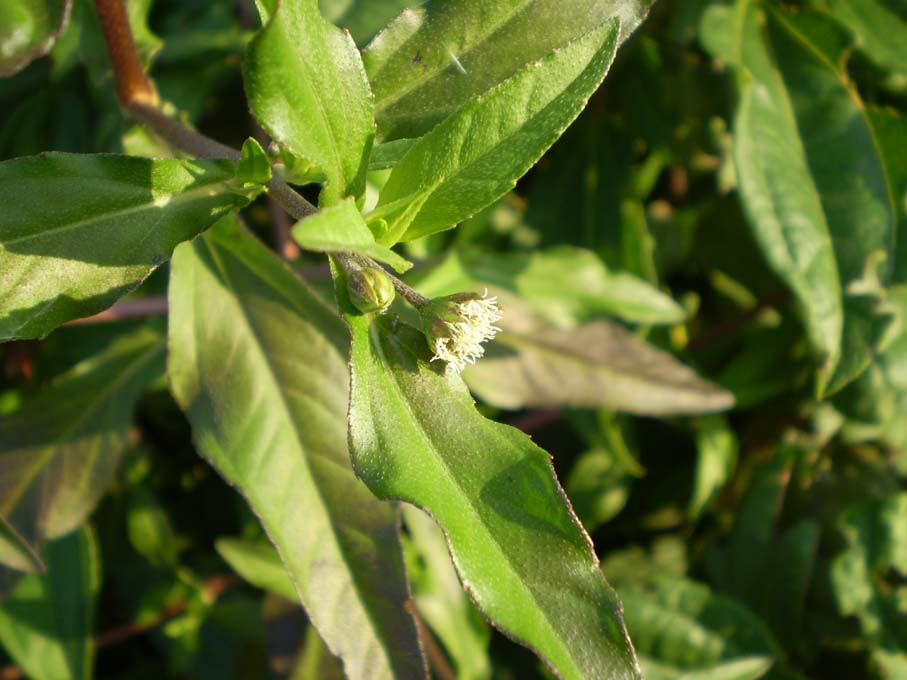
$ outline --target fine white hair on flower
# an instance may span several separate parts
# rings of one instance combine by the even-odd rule
[[[484,355],[483,343],[494,338],[500,329],[494,325],[502,316],[495,297],[481,297],[476,296],[458,301],[449,298],[443,313],[438,316],[442,327],[435,326],[431,344],[434,354],[432,361],[439,360],[445,362],[458,373]]]

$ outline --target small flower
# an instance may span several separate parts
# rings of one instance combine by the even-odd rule
[[[434,299],[420,310],[424,331],[430,347],[434,353],[432,361],[440,360],[445,362],[459,373],[469,364],[473,363],[485,353],[482,343],[493,338],[500,329],[493,325],[502,317],[495,297],[481,296],[475,293],[460,293],[455,295]]]

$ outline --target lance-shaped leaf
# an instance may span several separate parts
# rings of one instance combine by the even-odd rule
[[[820,358],[819,391],[838,389],[867,367],[876,335],[866,301],[851,294],[879,254],[889,262],[880,271],[882,281],[886,281],[893,256],[895,215],[880,152],[864,108],[838,68],[783,12],[771,10],[764,17],[752,3],[741,6],[741,95],[735,123],[734,152],[742,198],[760,247],[777,274],[790,286],[803,310],[809,337]]]
[[[495,89],[474,98],[415,144],[392,172],[370,221],[386,220],[387,232],[378,234],[378,241],[388,245],[451,228],[508,192],[554,142],[583,109],[588,99],[601,83],[613,60],[619,33],[619,21],[612,20],[599,26],[581,38],[530,64]]]
[[[129,444],[128,435],[135,401],[150,382],[163,374],[165,342],[162,336],[150,328],[120,338],[101,353],[77,365],[36,396],[26,401],[18,411],[0,420],[0,513],[4,522],[36,552],[41,541],[68,533],[81,524],[92,511],[114,476],[121,456]],[[25,566],[9,558],[6,550],[0,550],[0,561],[20,569]]]
[[[170,293],[171,308],[169,373],[174,394],[190,420],[199,452],[246,498],[279,552],[312,621],[332,651],[343,660],[349,678],[417,678],[425,676],[414,623],[406,609],[410,600],[404,574],[394,508],[375,499],[350,469],[346,437],[347,370],[344,359],[348,335],[340,319],[280,261],[233,221],[225,221],[212,233],[178,249],[174,259]]]
[[[467,389],[456,374],[433,362],[424,335],[404,323],[384,317],[353,314],[348,300],[341,301],[354,335],[351,354],[350,439],[354,468],[378,497],[400,499],[427,510],[445,532],[462,584],[486,616],[510,636],[533,650],[564,679],[597,678],[640,678],[635,656],[623,625],[619,602],[602,574],[591,545],[555,477],[548,455],[518,430],[487,420],[478,413]],[[338,296],[346,296],[341,275]]]
[[[618,45],[643,21],[651,0],[572,0],[568,11],[559,0],[434,0],[421,7],[406,10],[374,39],[363,55],[376,100],[376,115],[382,139],[421,136],[475,96],[486,92],[515,74],[528,64],[544,58],[552,51],[586,34],[590,28],[618,18],[621,28]]]
[[[281,0],[265,26],[250,45],[244,66],[245,87],[251,110],[266,131],[295,155],[317,165],[328,178],[321,199],[328,206],[347,196],[359,197],[365,190],[365,175],[374,135],[373,104],[366,75],[357,49],[351,37],[322,18],[317,0]]]
[[[94,651],[93,626],[95,603],[100,584],[100,562],[93,534],[85,528],[45,545],[47,571],[43,574],[33,574],[20,579],[9,597],[0,607],[0,643],[30,679],[37,680],[89,680],[92,676]]]
[[[9,76],[21,70],[34,60],[48,53],[58,37],[66,27],[72,7],[72,0],[3,0],[0,4],[0,77]]]
[[[293,238],[302,248],[326,253],[337,252],[351,252],[389,264],[398,272],[403,272],[411,268],[412,264],[390,249],[377,243],[359,210],[354,199],[348,198],[336,205],[325,208],[296,224],[292,231]]]
[[[154,160],[127,156],[49,153],[0,163],[0,309],[0,340],[41,337],[66,321],[99,312],[138,284],[169,257],[175,245],[198,234],[224,215],[247,204],[250,196],[226,184],[234,177],[232,163],[211,161]]]
[[[572,329],[556,328],[542,321],[515,298],[502,298],[503,317],[498,323],[502,330],[488,347],[484,359],[466,370],[465,376],[470,388],[485,401],[499,408],[514,409],[534,407],[571,406],[583,408],[602,407],[644,415],[689,414],[705,413],[725,410],[733,406],[733,397],[726,391],[703,379],[668,353],[660,350],[611,321],[600,319]]]

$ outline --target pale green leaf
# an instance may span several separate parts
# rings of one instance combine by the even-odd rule
[[[65,30],[72,7],[72,0],[3,0],[0,4],[0,77],[12,75],[24,68],[35,59],[45,55],[50,51],[59,35]]]
[[[881,67],[903,73],[907,73],[907,10],[904,3],[897,0],[826,0],[829,9],[856,38],[860,49]]]
[[[170,350],[168,370],[174,395],[188,416],[199,452],[246,498],[278,550],[306,611],[333,653],[342,658],[347,674],[354,679],[425,677],[414,623],[406,609],[409,601],[393,505],[378,502],[350,470],[346,436],[347,371],[344,358],[349,337],[340,318],[269,251],[229,219],[210,234],[180,248],[175,256],[170,291]]]
[[[241,184],[263,185],[268,183],[272,176],[272,171],[268,157],[258,142],[253,138],[248,138],[242,148],[236,171],[236,178]]]
[[[28,677],[37,680],[89,680],[94,676],[92,671],[94,654],[93,625],[95,602],[100,585],[100,559],[93,535],[88,529],[83,529],[45,545],[46,573],[29,575],[20,580],[9,597],[0,607],[0,643]]]
[[[596,678],[640,678],[638,666],[623,625],[616,596],[603,577],[591,545],[554,476],[548,455],[520,431],[482,418],[457,374],[431,361],[424,335],[399,320],[350,313],[347,317],[353,332],[351,360],[350,442],[354,468],[378,497],[404,500],[426,510],[444,530],[462,584],[485,615],[510,636],[531,648],[565,680]],[[345,310],[352,311],[341,275],[337,291]]]
[[[296,601],[298,597],[294,584],[274,547],[267,543],[256,543],[239,539],[219,539],[215,545],[217,551],[234,570],[248,582],[258,587],[280,595],[290,601]]]
[[[0,515],[30,546],[69,533],[87,518],[113,479],[120,459],[129,444],[129,432],[135,401],[151,382],[163,374],[165,346],[163,337],[154,330],[147,329],[121,337],[102,352],[82,362],[22,405],[19,410],[0,420]]]
[[[864,108],[835,65],[781,10],[770,10],[765,16],[749,2],[740,9],[741,91],[735,126],[735,159],[742,198],[757,240],[772,268],[790,287],[802,307],[809,337],[821,361],[818,392],[838,390],[868,366],[875,340],[871,309],[851,291],[880,257],[889,259],[880,272],[882,282],[887,280],[894,253],[895,214],[880,153]]]
[[[346,196],[358,197],[364,192],[366,171],[374,134],[373,105],[368,83],[358,51],[350,36],[323,19],[319,11],[317,0],[284,0],[279,3],[270,19],[250,45],[244,65],[245,87],[251,111],[266,131],[298,157],[313,163],[325,173],[326,184],[320,202],[330,206]]]
[[[532,252],[490,253],[480,250],[458,249],[437,267],[421,275],[416,281],[420,291],[431,297],[452,294],[463,290],[488,288],[509,291],[524,300],[540,315],[559,327],[572,327],[602,316],[613,316],[630,323],[647,324],[672,324],[684,321],[686,314],[682,307],[649,283],[629,273],[609,271],[593,251],[567,246],[561,246]]]
[[[554,142],[583,109],[588,99],[601,83],[613,60],[619,28],[615,20],[599,26],[583,37],[530,64],[495,89],[474,98],[415,144],[392,172],[381,194],[379,204],[370,219],[386,219],[389,231],[378,239],[388,245],[452,228],[508,192]],[[400,209],[414,203],[415,210]]]
[[[621,29],[618,44],[627,38],[645,16],[651,0],[572,0],[567,12],[562,2],[555,0],[435,0],[419,7],[406,10],[375,38],[363,54],[374,93],[379,135],[383,140],[421,136],[476,96],[485,93],[528,66],[611,19],[619,20]]]
[[[304,249],[327,253],[338,252],[352,252],[391,265],[397,272],[403,272],[411,268],[412,264],[390,249],[375,242],[375,238],[356,205],[355,199],[348,198],[335,205],[326,208],[296,224],[292,231],[293,239]]]
[[[220,161],[153,160],[126,156],[50,153],[0,162],[0,315],[0,340],[41,337],[66,321],[100,312],[138,284],[169,257],[176,244],[195,236],[226,214],[249,202],[249,195],[227,184],[233,179],[233,164]]]
[[[736,467],[739,449],[739,445],[736,435],[723,416],[708,416],[696,424],[697,463],[692,495],[687,515],[694,521],[699,519],[704,511],[719,492],[730,480]]]

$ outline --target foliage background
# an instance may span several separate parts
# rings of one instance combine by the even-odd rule
[[[701,0],[657,5],[636,35],[622,48],[606,82],[574,125],[510,195],[463,226],[409,245],[408,255],[425,262],[412,279],[430,288],[436,264],[454,247],[474,270],[496,271],[544,249],[576,267],[567,245],[586,249],[581,265],[634,275],[671,296],[685,312],[640,303],[639,290],[609,279],[605,291],[586,286],[588,301],[550,292],[571,289],[567,280],[535,293],[550,313],[619,318],[650,343],[666,350],[735,396],[736,406],[726,414],[650,417],[622,402],[593,409],[580,398],[510,412],[482,404],[483,412],[528,431],[548,452],[621,597],[629,630],[650,678],[907,678],[907,348],[904,237],[875,270],[867,254],[849,284],[872,321],[843,357],[866,357],[844,377],[818,372],[810,340],[825,337],[809,305],[826,280],[793,281],[773,263],[758,210],[741,198],[740,182],[776,176],[793,195],[805,190],[804,175],[822,183],[848,182],[832,151],[854,159],[879,154],[889,175],[899,233],[903,236],[907,15],[894,1],[763,3],[792,23],[828,72],[798,74],[798,44],[772,43],[784,80],[798,106],[835,78],[873,125],[875,150],[834,126],[836,110],[801,107],[794,138],[785,139],[769,109],[749,127],[738,111],[748,86],[738,49],[732,4]],[[162,318],[63,327],[45,340],[0,345],[0,450],[5,480],[22,441],[60,458],[83,427],[96,448],[118,455],[80,478],[92,453],[76,452],[68,474],[92,488],[70,517],[93,508],[88,529],[47,543],[43,558],[62,584],[35,583],[39,603],[7,601],[0,610],[0,635],[11,664],[29,656],[52,665],[60,646],[98,635],[98,655],[76,662],[100,678],[329,678],[341,674],[293,598],[255,518],[240,497],[194,452],[188,425],[164,382]],[[0,160],[49,150],[146,152],[155,143],[124,120],[116,104],[103,45],[89,3],[78,0],[70,27],[47,58],[0,82]],[[240,72],[242,55],[257,22],[249,3],[148,0],[129,4],[161,92],[205,132],[236,147],[257,131],[247,113]],[[535,657],[486,625],[461,594],[441,543],[420,514],[406,510],[406,557],[418,606],[437,641],[434,672],[442,678],[448,664],[462,677],[529,678],[547,675]],[[407,3],[325,1],[322,10],[363,44]],[[75,588],[84,594],[67,629],[40,641],[16,631],[17,606],[38,629],[55,595]],[[813,163],[801,177],[770,156],[771,147],[803,143]],[[263,239],[274,242],[268,202],[261,198],[242,212],[246,221]],[[477,370],[471,386],[490,403],[510,388],[488,371]],[[319,260],[302,255],[293,264],[328,291],[328,272]],[[160,268],[132,298],[165,295],[167,267]],[[648,380],[639,399],[653,404],[665,385]],[[36,669],[35,677],[79,677],[82,671]],[[817,386],[836,382],[848,383],[817,398]],[[77,408],[83,399],[97,407],[86,419]],[[124,365],[136,370],[134,381],[119,381]],[[748,62],[769,88],[778,82]],[[742,137],[750,136],[754,151],[741,152]]]

